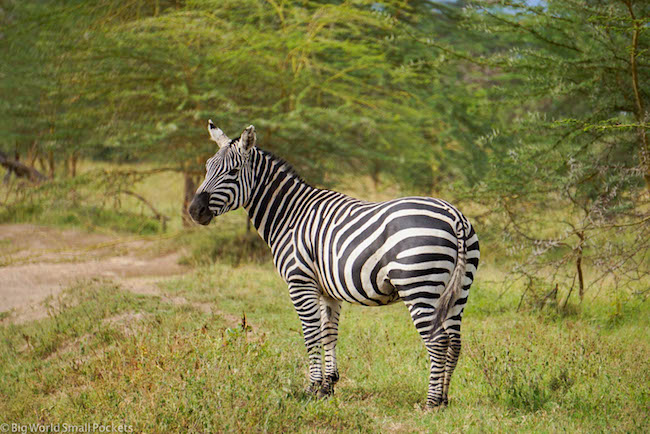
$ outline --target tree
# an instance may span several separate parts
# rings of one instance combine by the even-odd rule
[[[602,0],[597,2],[548,0],[534,6],[525,1],[474,2],[466,21],[472,29],[507,38],[509,44],[496,52],[484,52],[479,61],[498,73],[498,84],[489,89],[491,107],[504,120],[488,139],[496,151],[490,154],[491,170],[478,192],[486,204],[505,217],[502,242],[522,260],[516,271],[527,279],[529,289],[546,288],[543,293],[556,294],[558,286],[565,295],[564,306],[575,287],[581,299],[591,286],[637,289],[635,282],[649,278],[648,251],[650,244],[650,215],[648,211],[648,102],[650,83],[649,33],[650,7],[647,2],[613,1]]]
[[[432,146],[425,141],[434,124],[426,108],[411,91],[414,80],[389,55],[391,51],[390,36],[395,24],[391,17],[374,8],[374,2],[347,3],[276,2],[259,0],[221,1],[196,0],[156,15],[111,22],[93,35],[85,58],[92,66],[84,93],[104,111],[100,137],[108,137],[110,144],[128,154],[153,156],[177,163],[187,175],[188,192],[192,191],[190,175],[200,171],[200,164],[213,150],[205,137],[205,120],[210,118],[232,135],[251,122],[257,125],[262,145],[289,158],[306,177],[319,183],[346,171],[368,170],[372,175],[378,166],[398,179],[417,179],[400,176],[406,172],[418,174],[430,185],[430,158],[421,159]]]

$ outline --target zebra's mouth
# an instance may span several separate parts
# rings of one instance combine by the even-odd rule
[[[209,196],[206,192],[195,195],[189,207],[188,211],[192,219],[196,222],[202,225],[206,225],[209,224],[213,217],[213,212],[209,209],[208,204],[209,200]]]
[[[211,221],[213,217],[214,216],[210,213],[206,213],[206,214],[194,219],[196,222],[202,225],[208,225]]]

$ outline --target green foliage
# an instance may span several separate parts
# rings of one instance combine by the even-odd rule
[[[529,296],[539,294],[543,297],[559,284],[564,306],[573,291],[583,298],[586,292],[604,288],[610,291],[625,289],[644,297],[643,281],[647,282],[650,228],[648,224],[649,152],[647,136],[650,77],[648,73],[650,36],[646,30],[650,12],[647,4],[639,2],[604,1],[600,3],[549,1],[534,6],[524,1],[473,2],[467,10],[465,26],[493,38],[495,44],[485,48],[474,62],[488,70],[495,85],[487,86],[487,106],[499,120],[491,133],[480,140],[489,147],[487,172],[472,195],[496,213],[492,219],[501,242],[507,246],[506,253],[517,259],[516,273],[528,282]],[[541,298],[534,297],[532,304],[540,304]]]
[[[541,305],[558,284],[555,306],[564,310],[572,294],[621,289],[645,298],[650,245],[648,115],[650,80],[648,5],[643,2],[608,0],[595,3],[583,1],[387,1],[193,0],[185,1],[102,0],[97,2],[3,0],[0,55],[16,61],[0,63],[0,148],[10,154],[17,150],[27,164],[59,176],[54,163],[82,156],[121,162],[151,160],[196,179],[214,148],[204,129],[209,117],[234,138],[250,122],[258,127],[260,145],[288,159],[310,183],[331,187],[346,176],[370,176],[377,185],[383,179],[399,186],[402,192],[463,199],[483,241],[494,249],[490,259],[511,258],[517,275],[528,283],[530,305]],[[24,194],[25,202],[3,212],[5,221],[49,215],[49,205],[41,210]],[[118,220],[105,214],[107,204],[87,205],[88,219],[63,214],[51,218],[69,224]],[[96,186],[115,200],[115,188]],[[180,206],[160,213],[175,218]],[[135,219],[127,227],[138,232],[141,223]]]
[[[0,46],[3,55],[19,60],[19,67],[3,65],[1,86],[7,97],[0,106],[4,149],[29,154],[30,164],[44,154],[56,162],[77,154],[102,158],[159,160],[186,172],[201,170],[198,162],[215,151],[205,135],[205,120],[210,117],[232,137],[249,123],[257,124],[261,145],[287,157],[311,182],[324,183],[350,172],[370,174],[376,179],[386,173],[402,185],[426,191],[452,174],[475,183],[485,162],[484,152],[473,146],[470,136],[484,130],[489,121],[480,125],[465,117],[457,127],[458,117],[478,105],[472,100],[481,90],[457,91],[455,70],[447,71],[447,58],[416,39],[422,35],[469,46],[470,36],[449,37],[457,29],[462,4],[395,0],[380,2],[217,1],[155,2],[103,0],[92,4],[58,0],[17,2],[6,0],[3,18],[8,28]]]
[[[35,153],[48,149],[57,150],[56,159],[81,148],[86,155],[161,160],[185,170],[198,170],[196,156],[203,158],[214,151],[204,132],[208,116],[232,136],[249,123],[257,124],[261,145],[288,157],[309,178],[319,182],[342,172],[361,169],[378,177],[379,172],[393,173],[400,182],[430,186],[434,161],[429,139],[438,126],[421,94],[424,71],[404,63],[419,57],[401,52],[407,46],[393,44],[394,34],[401,31],[392,14],[411,18],[407,1],[393,0],[380,5],[370,1],[347,3],[194,0],[151,7],[134,0],[124,3],[105,0],[98,5],[78,4],[52,0],[41,4],[11,2],[5,17],[11,22],[3,50],[11,56],[30,44],[37,46],[24,61],[25,70],[8,70],[3,83],[7,89],[24,87],[25,77],[39,82],[26,97],[17,95],[2,108],[8,132],[3,148],[15,141],[17,148]],[[33,41],[23,39],[21,26],[43,20],[39,30],[28,34]],[[18,107],[30,107],[30,114],[18,113]],[[52,11],[46,18],[41,10]]]
[[[50,1],[45,3],[6,0],[0,3],[0,20],[3,30],[0,46],[3,58],[12,60],[0,64],[0,92],[3,96],[0,106],[0,124],[2,148],[14,152],[28,152],[31,156],[53,154],[59,161],[79,152],[90,139],[94,120],[90,115],[96,108],[88,104],[81,96],[81,84],[85,79],[86,72],[77,61],[78,52],[84,49],[88,40],[88,33],[93,20],[89,10],[76,2]]]

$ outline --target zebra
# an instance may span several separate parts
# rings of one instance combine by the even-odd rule
[[[189,214],[198,224],[207,225],[214,217],[243,206],[259,234],[270,247],[275,267],[289,288],[289,294],[300,320],[309,363],[308,392],[320,398],[331,395],[339,378],[335,352],[342,302],[371,306],[382,306],[400,301],[404,302],[429,355],[430,371],[426,408],[436,408],[447,406],[450,381],[461,351],[461,319],[480,258],[478,238],[467,218],[446,201],[427,197],[407,197],[381,202],[359,200],[337,192],[313,187],[303,180],[286,161],[256,146],[257,139],[254,126],[246,127],[238,138],[231,140],[209,120],[208,125],[209,136],[220,146],[215,155],[206,161],[206,176],[189,206]]]

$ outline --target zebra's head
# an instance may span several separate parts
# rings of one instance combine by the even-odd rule
[[[212,140],[218,144],[219,149],[215,155],[206,161],[206,175],[205,179],[198,189],[189,207],[189,214],[197,222],[203,225],[209,224],[212,218],[239,207],[246,203],[250,195],[253,176],[250,160],[251,149],[256,145],[256,135],[253,125],[246,128],[239,138],[231,140],[209,120],[208,125],[208,130]]]

